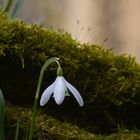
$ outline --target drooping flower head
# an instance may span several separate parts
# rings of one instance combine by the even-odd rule
[[[62,68],[59,66],[57,70],[57,77],[53,84],[50,85],[43,93],[41,97],[40,104],[42,106],[44,106],[49,100],[52,95],[53,95],[54,98],[56,103],[59,105],[62,104],[63,100],[64,102],[65,96],[69,95],[68,93],[68,89],[71,92],[79,104],[81,106],[85,105],[84,104],[83,100],[79,92],[78,91],[73,85],[66,81],[64,77],[63,76]]]

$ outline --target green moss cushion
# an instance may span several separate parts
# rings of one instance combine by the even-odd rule
[[[18,20],[11,20],[0,10],[0,85],[6,98],[13,103],[20,104],[32,103],[37,85],[37,82],[40,70],[44,62],[49,58],[55,56],[60,58],[61,65],[64,72],[64,77],[79,90],[85,102],[85,106],[81,109],[77,108],[78,104],[74,101],[72,96],[64,102],[64,113],[67,107],[68,108],[80,113],[80,118],[88,121],[88,125],[94,125],[95,122],[102,129],[116,127],[118,123],[123,123],[130,126],[140,126],[140,77],[140,67],[132,57],[125,55],[116,55],[110,50],[106,50],[102,47],[97,45],[82,44],[71,38],[70,34],[63,31],[48,29],[34,25],[29,25]],[[43,82],[41,92],[50,84],[53,82],[56,76],[56,65],[53,65],[46,71]],[[92,127],[88,126],[86,127],[92,130]]]

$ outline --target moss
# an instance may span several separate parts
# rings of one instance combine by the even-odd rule
[[[75,125],[73,125],[65,121],[66,122],[62,122],[58,120],[57,120],[41,111],[39,111],[37,115],[36,124],[34,135],[34,139],[39,140],[45,140],[50,139],[48,140],[55,139],[59,140],[74,139],[83,139],[88,138],[86,139],[93,138],[94,138],[94,134],[92,134],[82,129]],[[6,139],[8,140],[13,137],[14,137],[15,133],[17,120],[19,120],[20,128],[19,132],[20,140],[24,140],[28,138],[28,132],[30,125],[31,116],[31,112],[30,108],[22,108],[17,106],[13,106],[9,104],[7,104],[6,111]]]
[[[35,130],[34,135],[34,139],[37,140],[69,140],[73,139],[80,140],[121,140],[125,139],[130,140],[140,139],[140,135],[139,131],[133,130],[130,131],[126,129],[120,129],[118,133],[116,133],[108,135],[103,135],[99,134],[99,135],[91,133],[82,129],[77,126],[67,122],[68,121],[61,121],[57,120],[51,116],[45,113],[44,112],[44,111],[39,110],[37,114]],[[29,126],[31,118],[31,109],[26,107],[27,108],[24,107],[14,106],[8,103],[7,103],[5,115],[6,115],[6,140],[11,140],[9,139],[14,138],[16,127],[17,120],[19,120],[19,134],[20,140],[26,140],[28,137],[28,131],[30,126]]]
[[[85,107],[81,109],[77,108],[77,103],[71,98],[64,102],[63,110],[64,114],[69,114],[67,110],[71,110],[78,116],[78,120],[84,120],[82,123],[78,121],[78,125],[84,127],[88,130],[93,131],[98,131],[92,127],[95,125],[99,127],[98,132],[107,132],[117,127],[117,123],[131,127],[135,126],[140,128],[140,109],[139,111],[140,105],[140,66],[138,65],[133,57],[126,55],[115,55],[111,50],[107,50],[100,46],[96,45],[82,44],[72,38],[69,33],[59,30],[46,29],[35,25],[29,25],[18,20],[11,20],[0,10],[0,71],[0,84],[6,98],[13,103],[18,104],[23,104],[32,103],[40,70],[44,62],[49,58],[55,56],[59,56],[66,79],[75,85],[82,95],[85,103]],[[52,67],[47,70],[42,86],[42,90],[54,80],[56,75],[56,69],[54,64]],[[53,108],[50,103],[49,108]],[[56,116],[60,116],[58,112]]]

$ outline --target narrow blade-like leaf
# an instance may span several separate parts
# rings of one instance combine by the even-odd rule
[[[0,6],[2,7],[4,2],[3,1],[5,0],[0,0]]]
[[[5,11],[5,12],[9,12],[10,9],[12,5],[13,1],[14,0],[9,0],[6,6]]]
[[[18,16],[19,12],[21,9],[23,5],[24,0],[18,0],[16,3],[16,4],[11,15],[12,18],[16,18]]]
[[[4,97],[1,90],[0,91],[0,140],[4,140],[4,111],[5,108],[4,105],[5,107],[4,103],[5,105],[4,101]]]

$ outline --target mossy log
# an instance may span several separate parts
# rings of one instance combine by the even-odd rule
[[[140,126],[140,105],[140,66],[133,57],[124,54],[118,55],[114,54],[111,50],[104,49],[102,46],[86,44],[82,44],[76,40],[72,38],[70,34],[61,30],[47,29],[43,27],[35,25],[30,25],[16,19],[14,20],[9,19],[1,10],[0,13],[0,87],[3,91],[5,98],[11,102],[17,104],[31,104],[35,93],[38,78],[41,67],[46,60],[51,57],[59,57],[64,73],[64,77],[74,85],[80,92],[83,97],[85,105],[81,110],[74,106],[79,106],[72,97],[65,101],[63,109],[69,108],[69,110],[78,110],[82,118],[87,121],[89,125],[99,122],[99,124],[103,129],[107,127],[114,126],[116,127],[119,122],[131,126]],[[41,91],[43,91],[49,84],[53,82],[56,76],[56,65],[52,65],[46,72],[44,78]]]

